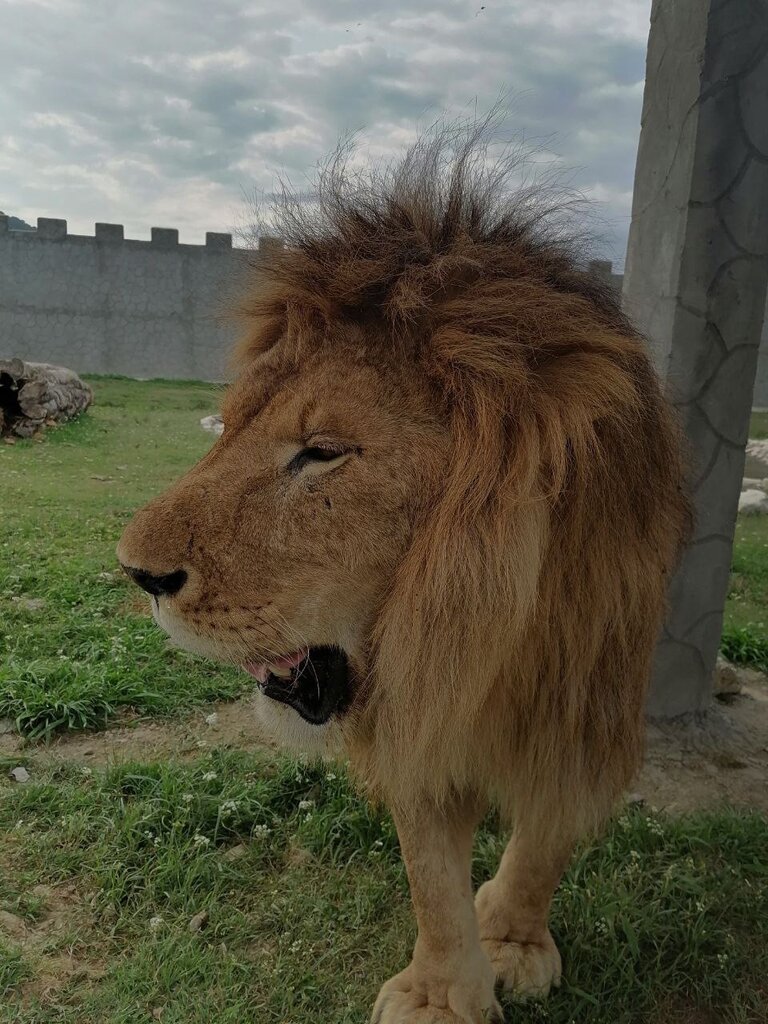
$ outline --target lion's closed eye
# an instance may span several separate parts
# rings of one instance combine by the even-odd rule
[[[302,448],[290,461],[287,467],[290,474],[295,476],[301,473],[305,475],[319,475],[339,466],[348,460],[353,453],[351,450],[329,445],[314,445]]]

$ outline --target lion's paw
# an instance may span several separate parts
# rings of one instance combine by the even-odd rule
[[[374,1006],[371,1024],[501,1024],[504,1018],[500,1007],[493,994],[493,984],[491,978],[485,978],[482,983],[471,983],[464,987],[459,980],[441,984],[433,979],[429,982],[416,983],[412,965],[384,984]]]
[[[545,940],[539,943],[521,943],[490,938],[482,940],[482,945],[491,963],[496,979],[508,993],[517,998],[543,998],[547,996],[552,986],[556,987],[560,985],[562,971],[560,954],[548,931]]]

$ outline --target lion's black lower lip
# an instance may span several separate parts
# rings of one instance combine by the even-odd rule
[[[307,722],[314,725],[325,724],[332,716],[343,714],[349,704],[351,692],[349,667],[346,655],[336,647],[317,647],[311,649],[308,656],[292,673],[290,679],[283,679],[270,674],[260,688],[265,696],[290,706]]]

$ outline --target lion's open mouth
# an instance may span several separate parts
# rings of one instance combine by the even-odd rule
[[[290,706],[309,723],[319,725],[328,721],[332,715],[343,713],[350,701],[350,677],[348,659],[339,648],[322,646],[298,651],[270,662],[246,662],[242,667],[258,680],[260,690],[265,696]]]

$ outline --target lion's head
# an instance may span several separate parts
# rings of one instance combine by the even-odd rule
[[[447,160],[455,136],[440,132],[417,145],[397,168],[362,179],[337,162],[321,179],[315,203],[285,204],[282,230],[287,246],[259,268],[241,311],[246,323],[237,378],[223,401],[224,435],[185,477],[134,517],[118,546],[121,564],[152,595],[156,619],[177,643],[195,652],[241,665],[260,681],[262,712],[280,738],[322,747],[340,736],[359,754],[371,778],[392,788],[494,784],[476,777],[523,748],[553,771],[558,750],[573,752],[565,773],[598,779],[607,747],[625,748],[627,765],[638,751],[638,716],[663,603],[664,582],[686,527],[677,439],[648,358],[609,287],[594,278],[530,198],[511,194],[472,136]]]
[[[337,324],[330,330],[286,324],[285,336],[263,351],[254,354],[227,393],[222,408],[225,431],[207,455],[172,488],[136,514],[121,540],[118,557],[136,581],[153,595],[154,617],[178,644],[197,653],[241,665],[256,676],[265,695],[264,709],[284,735],[304,745],[325,734],[317,728],[350,709],[355,684],[368,670],[372,630],[417,523],[424,515],[448,455],[448,425],[428,381],[415,375],[408,364],[372,351],[365,331],[356,324]]]

